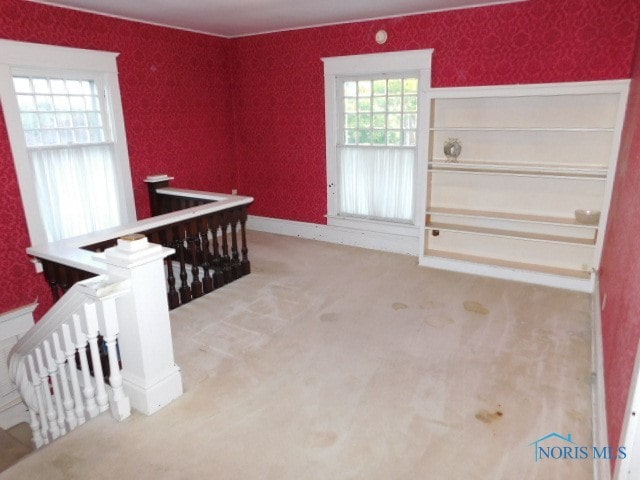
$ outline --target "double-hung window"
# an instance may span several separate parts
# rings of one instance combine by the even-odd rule
[[[339,186],[339,215],[369,218],[395,222],[414,222],[414,177],[416,166],[416,143],[418,100],[418,79],[416,75],[381,77],[339,78],[338,89],[340,100],[342,128],[337,143],[337,155]]]
[[[115,54],[5,41],[0,47],[5,47],[0,55],[0,93],[31,239],[34,244],[59,240],[119,225],[135,219],[128,158],[124,133],[115,59]]]
[[[428,104],[427,93],[430,86],[431,49],[377,54],[324,58],[325,77],[328,201],[328,224],[384,233],[394,233],[418,238],[420,200],[426,193],[426,150],[428,143]]]

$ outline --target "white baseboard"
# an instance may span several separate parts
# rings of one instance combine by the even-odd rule
[[[146,415],[151,415],[164,407],[182,395],[183,391],[182,378],[179,366],[174,366],[166,375],[165,377],[153,385],[144,385],[144,381],[127,375],[125,371],[122,372],[123,380],[123,388],[130,401],[130,407]]]
[[[298,237],[302,238],[377,250],[412,255],[417,255],[419,248],[419,236],[417,228],[415,235],[405,234],[407,235],[376,232],[366,232],[358,229],[271,218],[250,215],[247,224],[247,228],[252,230]]]
[[[592,393],[592,419],[593,445],[598,446],[604,446],[609,445],[608,434],[606,404],[606,396],[604,378],[604,366],[602,332],[599,280],[596,275],[595,286],[592,296]],[[606,461],[599,461],[593,460],[594,480],[611,480],[610,462]]]

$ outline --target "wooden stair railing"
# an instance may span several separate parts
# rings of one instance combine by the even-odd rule
[[[153,217],[122,228],[122,235],[143,234],[151,242],[175,249],[175,253],[165,259],[165,270],[167,282],[167,297],[170,310],[175,308],[249,274],[251,270],[246,235],[246,225],[249,207],[253,201],[252,197],[247,197],[172,188],[168,186],[171,177],[162,176],[147,179]],[[28,252],[42,262],[45,277],[56,300],[75,283],[100,273],[39,254],[38,249],[32,247]],[[77,246],[84,250],[98,253],[116,245],[118,236],[104,234],[108,237]],[[94,238],[102,235],[98,232],[87,238]]]

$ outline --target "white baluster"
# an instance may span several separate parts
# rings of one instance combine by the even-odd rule
[[[70,327],[66,324],[62,324],[61,327],[62,337],[62,341],[64,345],[64,351],[67,361],[67,363],[75,408],[75,416],[79,425],[82,425],[85,421],[84,403],[83,402],[82,393],[79,384],[75,357],[76,349],[76,345],[72,342]]]
[[[82,390],[85,401],[86,410],[90,417],[92,418],[98,415],[99,411],[95,398],[95,392],[88,365],[86,347],[87,343],[87,339],[80,326],[80,317],[76,314],[72,315],[73,321],[73,330],[75,337],[76,346],[80,360],[82,377],[83,381],[83,386]]]
[[[53,393],[52,398],[56,412],[56,416],[60,435],[66,434],[66,429],[64,412],[62,394],[58,376],[58,366],[53,357],[49,340],[43,340],[44,354],[44,359],[49,372],[49,376],[51,380],[51,384],[53,388]]]
[[[65,412],[66,426],[70,432],[72,430],[77,426],[77,419],[74,410],[74,400],[71,395],[69,387],[69,381],[67,376],[66,363],[66,358],[63,350],[61,347],[59,336],[55,331],[52,335],[53,346],[54,350],[53,355],[55,361],[58,367],[59,377],[62,393],[62,402]]]
[[[33,408],[29,408],[30,421],[30,425],[32,432],[32,439],[35,449],[39,448],[46,443],[48,443],[47,433],[48,429],[46,421],[41,421],[44,419],[44,415],[39,415]],[[26,363],[26,377],[25,381],[29,381],[33,386],[36,398],[37,408],[40,412],[44,412],[44,402],[43,402],[40,390],[40,380],[39,375],[36,374],[33,359],[31,354],[24,359]]]
[[[44,445],[44,442],[41,433],[40,428],[40,424],[38,420],[37,414],[31,408],[27,408],[30,419],[29,425],[31,429],[32,433],[32,442],[35,448],[37,449]]]
[[[96,387],[96,400],[100,412],[108,410],[108,397],[104,382],[104,376],[102,368],[98,343],[98,318],[95,303],[84,304],[86,331],[87,338],[89,345],[93,369],[93,376]]]
[[[41,388],[46,408],[46,417],[48,421],[50,435],[52,440],[56,439],[60,436],[60,432],[57,421],[57,417],[52,398],[48,378],[48,370],[44,367],[43,356],[40,347],[35,349],[36,360],[38,371],[41,381]]]
[[[102,335],[107,348],[110,375],[109,376],[109,383],[112,389],[110,403],[112,416],[118,420],[122,420],[130,415],[130,404],[129,399],[125,394],[122,386],[123,382],[120,370],[117,345],[117,338],[119,331],[116,305],[114,297],[104,300],[101,304],[101,314],[99,317],[99,324]]]

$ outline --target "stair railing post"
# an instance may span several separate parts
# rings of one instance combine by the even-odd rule
[[[183,394],[181,374],[179,367],[175,364],[165,283],[164,258],[175,253],[172,249],[148,242],[144,235],[136,234],[118,239],[117,246],[106,249],[102,254],[96,254],[95,258],[105,263],[109,275],[118,278],[130,280],[131,287],[129,292],[115,299],[120,331],[118,339],[120,357],[122,364],[122,386],[130,401],[131,407],[147,415],[151,415]]]
[[[151,214],[153,217],[167,212],[163,211],[163,208],[161,199],[157,192],[158,189],[168,187],[170,182],[173,178],[166,175],[155,175],[149,176],[143,181],[147,184],[148,189]]]

